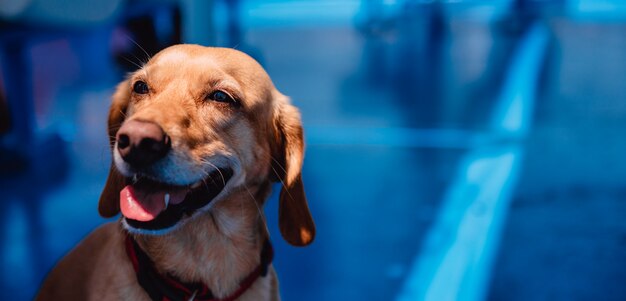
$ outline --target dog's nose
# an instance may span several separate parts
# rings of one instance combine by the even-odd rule
[[[122,159],[134,167],[144,167],[153,163],[165,156],[168,152],[171,146],[170,138],[166,134],[160,126],[152,122],[140,121],[136,120],[132,120],[124,123],[117,133],[117,147]]]

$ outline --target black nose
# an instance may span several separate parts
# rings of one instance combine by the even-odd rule
[[[149,122],[135,120],[131,120],[124,123],[117,133],[117,148],[123,160],[132,166],[138,168],[147,166],[157,161],[165,156],[171,147],[171,143],[170,139],[159,125]]]

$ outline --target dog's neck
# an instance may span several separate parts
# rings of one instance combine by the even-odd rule
[[[216,297],[220,298],[228,295],[238,288],[241,280],[254,270],[260,263],[260,254],[268,235],[266,231],[263,211],[261,205],[269,190],[269,183],[258,186],[245,188],[231,192],[227,198],[217,201],[209,211],[195,217],[170,234],[159,236],[141,236],[136,238],[141,247],[153,261],[158,271],[168,273],[186,282],[201,282],[208,286]]]

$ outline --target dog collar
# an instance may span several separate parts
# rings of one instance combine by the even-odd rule
[[[222,299],[216,298],[208,287],[202,283],[187,283],[183,282],[169,274],[163,275],[157,272],[152,261],[131,236],[126,234],[125,245],[127,254],[132,263],[138,282],[153,301],[186,301],[190,300],[205,301],[232,301],[238,298],[248,289],[249,289],[258,278],[266,276],[273,257],[273,249],[269,240],[266,240],[261,252],[261,263],[246,277],[241,281],[237,290],[230,295]]]

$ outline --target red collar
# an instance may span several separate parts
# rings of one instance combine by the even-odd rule
[[[266,241],[261,252],[261,263],[246,277],[240,282],[239,287],[233,294],[221,299],[215,298],[209,288],[204,283],[186,283],[179,280],[170,274],[162,275],[157,272],[152,261],[141,249],[136,242],[131,236],[127,234],[125,242],[127,255],[131,261],[137,277],[138,282],[150,297],[154,301],[185,301],[189,300],[206,301],[233,301],[242,295],[245,291],[251,287],[258,278],[266,276],[273,257],[273,249],[268,239]]]

